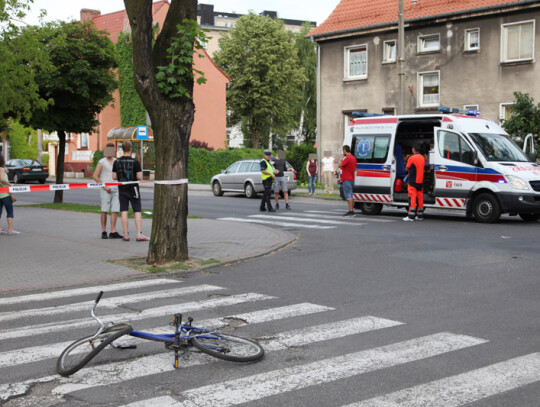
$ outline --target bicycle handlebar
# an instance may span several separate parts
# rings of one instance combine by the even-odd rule
[[[95,304],[97,305],[102,297],[104,293],[104,291],[100,291],[98,294],[97,299],[96,297]]]

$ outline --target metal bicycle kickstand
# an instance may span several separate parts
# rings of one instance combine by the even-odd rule
[[[174,366],[175,369],[178,369],[179,365],[179,357],[180,335],[180,329],[182,321],[182,314],[175,314],[173,318],[172,326],[173,324],[175,328],[174,350],[175,355]]]

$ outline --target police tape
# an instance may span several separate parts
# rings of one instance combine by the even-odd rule
[[[49,191],[65,190],[86,189],[100,188],[105,187],[127,185],[131,184],[150,183],[165,185],[172,185],[187,184],[189,179],[177,179],[175,180],[142,181],[117,182],[109,183],[84,183],[62,184],[25,185],[24,186],[18,185],[6,187],[0,187],[0,193],[22,193],[26,192]]]

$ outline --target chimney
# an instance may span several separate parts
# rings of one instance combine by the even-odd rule
[[[200,21],[200,25],[203,26],[213,26],[215,25],[214,16],[214,5],[208,4],[198,4],[198,14],[201,18]]]
[[[82,23],[90,22],[91,21],[96,17],[101,15],[101,13],[99,10],[85,9],[81,9],[80,14],[80,19]]]

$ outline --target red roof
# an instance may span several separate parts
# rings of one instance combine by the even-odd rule
[[[398,15],[398,0],[341,0],[329,17],[319,26],[312,30],[308,35],[317,36],[351,30],[359,28],[393,23],[397,25]],[[435,16],[450,13],[456,13],[498,6],[517,5],[531,2],[524,0],[417,0],[416,5],[410,0],[404,0],[404,16],[405,20]]]
[[[120,11],[98,16],[92,19],[97,29],[107,31],[111,40],[116,43],[118,36],[120,32],[125,31],[129,29],[129,21],[125,9]],[[152,15],[156,14],[158,10],[166,4],[168,5],[168,0],[162,0],[157,2],[153,3],[152,11]]]

